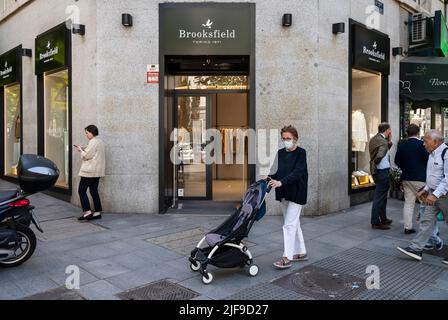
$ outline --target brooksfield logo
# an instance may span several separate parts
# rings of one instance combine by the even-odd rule
[[[46,46],[47,50],[45,53],[40,53],[39,58],[39,60],[43,60],[54,56],[58,54],[59,52],[59,47],[57,46],[53,48],[51,48],[51,43],[49,40]]]
[[[202,25],[203,30],[199,31],[190,31],[183,29],[179,29],[179,38],[182,39],[212,39],[210,40],[217,39],[235,39],[236,35],[236,29],[229,29],[223,30],[217,29],[211,30],[214,23],[210,18],[204,23]]]
[[[6,60],[4,67],[4,69],[2,70],[0,70],[0,77],[6,76],[7,75],[11,73],[12,73],[13,69],[12,66],[8,66],[8,62]]]
[[[369,49],[365,46],[363,46],[363,53],[368,55],[374,58],[380,59],[382,60],[386,60],[385,53],[378,50],[377,51],[378,45],[376,41],[372,44],[372,48],[374,49]]]

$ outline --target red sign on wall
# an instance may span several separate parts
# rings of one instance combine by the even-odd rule
[[[149,72],[147,72],[147,83],[150,84],[158,84],[159,82],[160,74],[159,72],[151,71]]]

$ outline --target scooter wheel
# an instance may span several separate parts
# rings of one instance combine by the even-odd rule
[[[211,273],[207,273],[207,275],[205,276],[203,276],[202,280],[204,284],[208,285],[209,284],[213,281],[213,275]]]
[[[21,251],[16,257],[0,262],[0,268],[10,268],[18,266],[22,264],[28,260],[33,254],[35,250],[37,241],[36,242],[36,237],[34,233],[30,228],[21,226],[17,226],[16,231],[20,238],[20,247]]]
[[[259,271],[259,267],[258,266],[254,264],[254,265],[249,266],[248,270],[248,274],[253,277],[257,276]]]
[[[190,264],[190,269],[195,272],[199,271],[201,266],[199,262],[198,261],[194,261],[196,262]]]

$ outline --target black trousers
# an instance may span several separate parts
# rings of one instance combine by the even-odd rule
[[[389,169],[385,169],[381,170],[377,170],[377,173],[372,176],[376,185],[376,188],[373,201],[371,217],[371,224],[379,224],[383,222],[387,219],[386,211],[388,192],[390,188],[389,173]]]
[[[83,212],[91,211],[90,203],[87,194],[87,190],[88,188],[92,197],[95,209],[94,213],[95,212],[102,212],[102,207],[101,202],[98,191],[98,187],[100,178],[93,178],[81,177],[80,183],[79,185],[78,192],[81,202]]]

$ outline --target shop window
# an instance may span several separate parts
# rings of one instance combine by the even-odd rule
[[[410,110],[407,116],[408,120],[407,123],[412,124],[418,125],[420,128],[420,132],[419,136],[422,137],[430,130],[431,130],[431,108],[427,108],[423,109],[419,108],[421,109]]]
[[[370,139],[378,133],[378,127],[381,122],[381,76],[377,74],[362,71],[353,68],[352,73],[352,166],[352,189],[361,189],[375,186],[370,170],[370,164],[369,143]]]
[[[21,153],[21,115],[20,111],[21,99],[21,87],[19,83],[5,88],[4,107],[4,117],[5,121],[4,126],[5,130],[4,135],[4,144],[5,148],[4,159],[4,176],[17,177],[17,166]]]
[[[55,162],[60,171],[60,176],[56,186],[67,189],[69,188],[69,152],[70,148],[69,143],[69,103],[68,99],[69,81],[68,70],[65,70],[44,75],[44,111],[45,143],[44,156]]]

